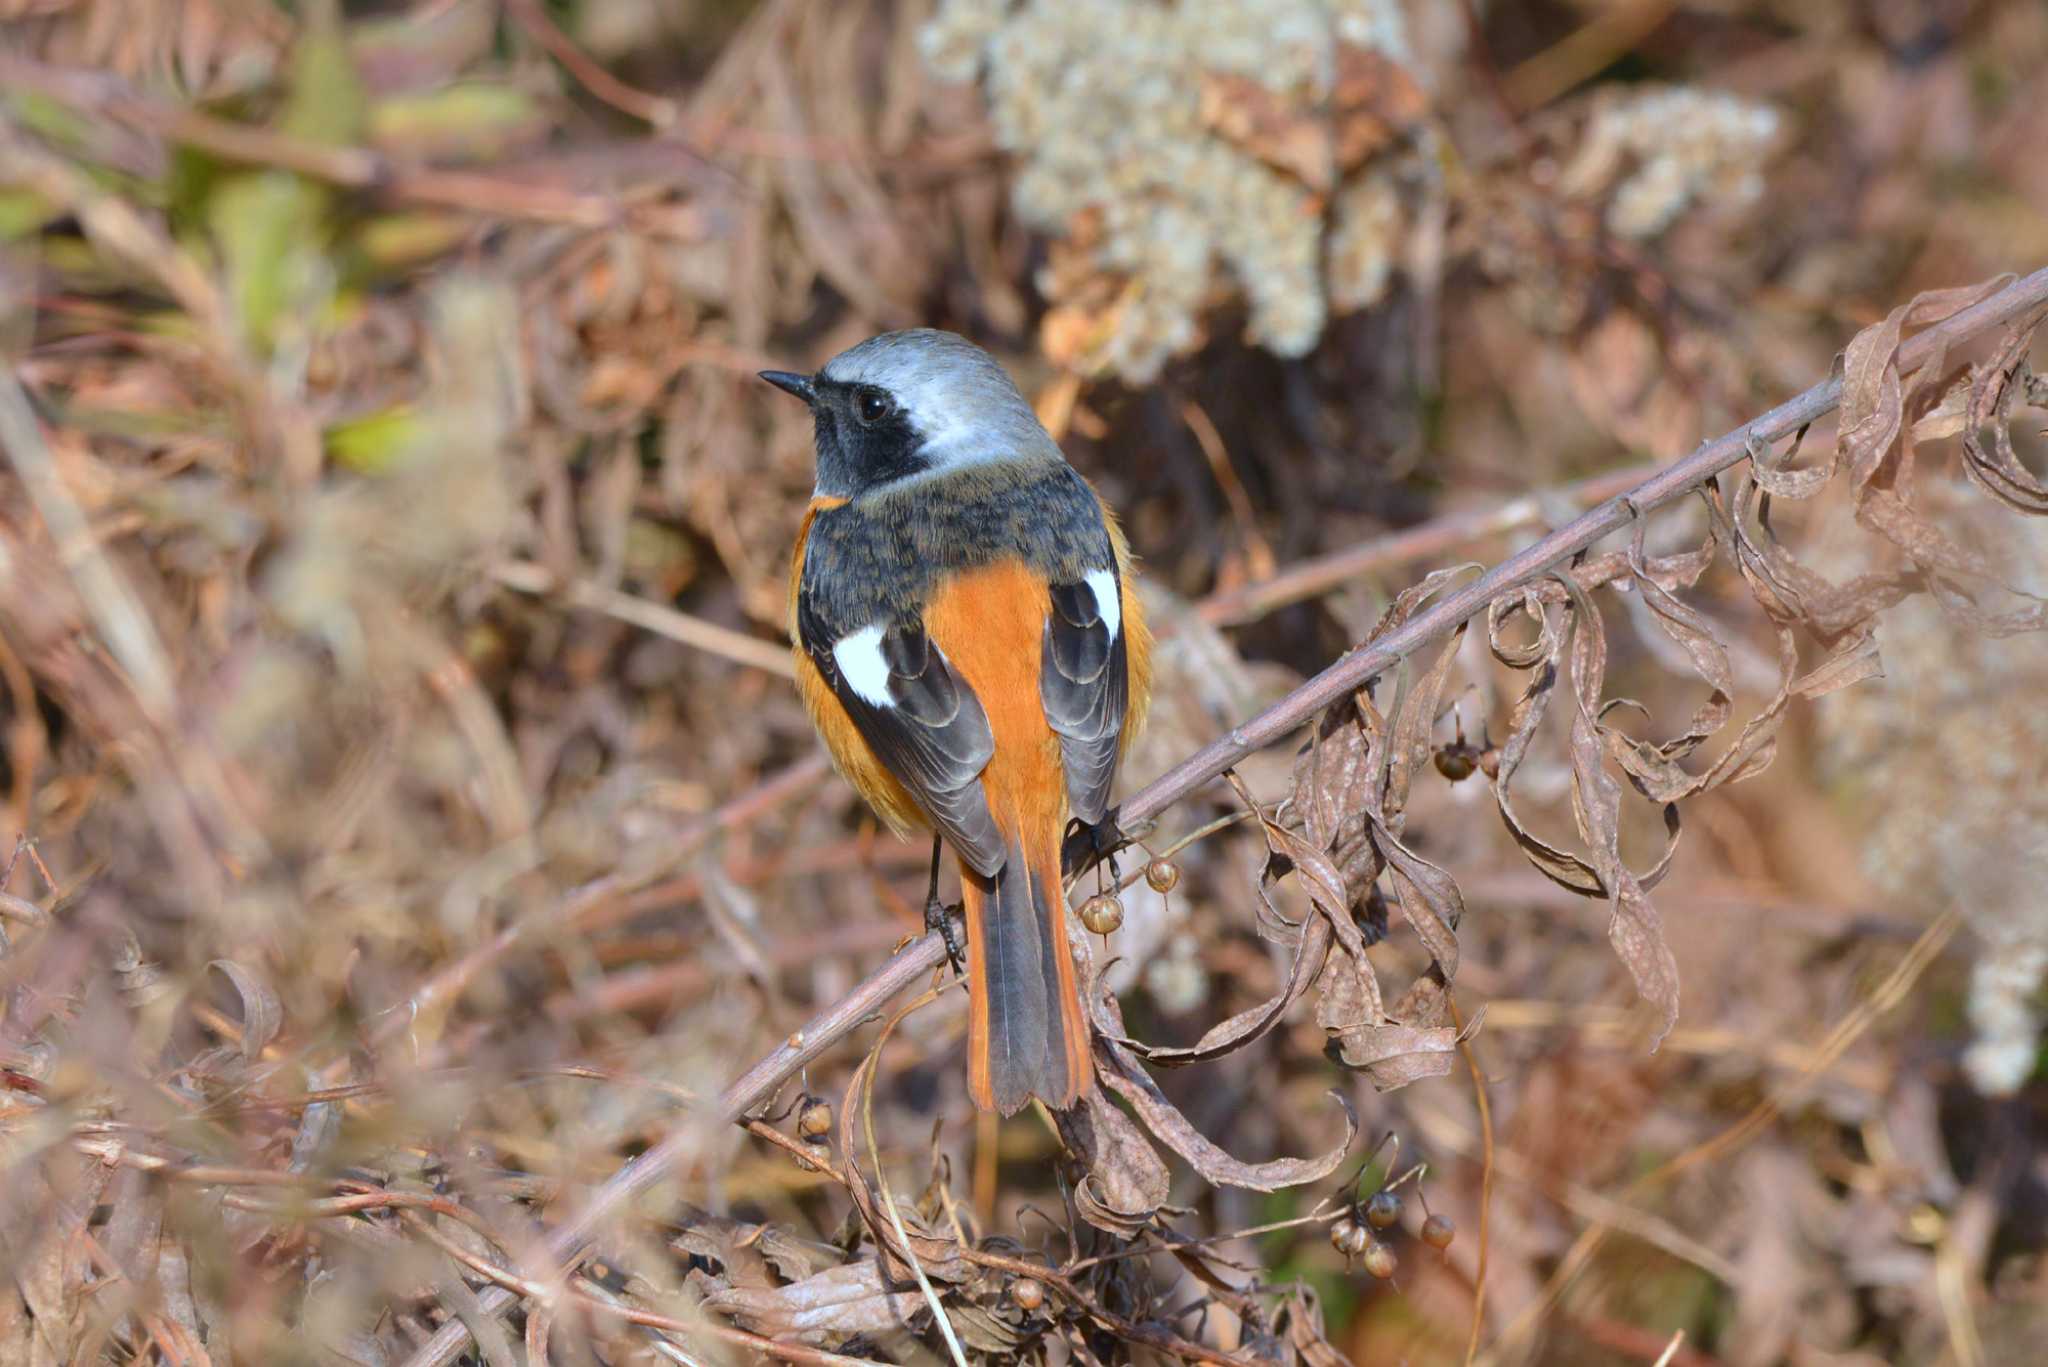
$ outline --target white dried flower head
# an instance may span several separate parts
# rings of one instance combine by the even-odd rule
[[[980,73],[984,48],[1001,23],[1008,8],[1008,0],[948,0],[917,35],[918,50],[932,71],[942,79],[963,82],[975,79]]]
[[[1400,191],[1389,173],[1370,173],[1343,191],[1336,207],[1336,222],[1329,246],[1328,274],[1331,303],[1340,310],[1355,310],[1377,304],[1385,294],[1407,227]]]
[[[1777,138],[1781,119],[1774,108],[1720,92],[1683,87],[1659,87],[1630,93],[1602,104],[1593,114],[1580,145],[1559,181],[1566,194],[1588,195],[1607,188],[1618,173],[1624,176],[1607,208],[1607,227],[1618,235],[1640,239],[1659,235],[1693,204],[1705,202],[1739,206],[1755,201],[1763,185],[1758,169]]]
[[[1040,273],[1039,287],[1055,305],[1074,302],[1089,314],[1079,363],[1143,383],[1202,339],[1201,316],[1218,298],[1236,294],[1247,307],[1249,338],[1281,355],[1302,355],[1320,339],[1333,299],[1369,301],[1381,297],[1395,253],[1385,240],[1405,222],[1399,213],[1369,212],[1348,230],[1360,249],[1347,257],[1341,281],[1325,265],[1324,240],[1335,200],[1223,135],[1204,106],[1205,83],[1221,78],[1248,83],[1312,118],[1338,82],[1341,42],[1399,61],[1407,52],[1398,0],[1283,0],[1253,7],[1238,0],[1032,0],[1011,7],[987,0],[946,0],[919,37],[928,58],[943,76],[980,73],[997,142],[1019,159],[1011,196],[1020,218],[1078,248]],[[1381,241],[1375,266],[1364,244],[1376,233]],[[1127,286],[1104,292],[1103,275]]]
[[[1387,0],[1339,0],[1330,7],[1334,15],[1337,38],[1344,43],[1379,52],[1404,63],[1412,60],[1406,21],[1400,6]]]
[[[2009,944],[1988,943],[1973,969],[1967,1009],[1976,1038],[1964,1054],[1964,1066],[1977,1090],[1988,1095],[2012,1095],[2033,1074],[2040,1046],[2041,1019],[2031,1000],[2048,978],[2048,938]]]
[[[1907,600],[1878,619],[1885,676],[1829,697],[1815,712],[1824,764],[1862,795],[1863,866],[1875,884],[1907,904],[1954,904],[1970,920],[1980,945],[1966,1010],[1977,1038],[1964,1060],[1973,1082],[1986,1093],[2010,1092],[2032,1072],[2042,1020],[2030,1002],[2048,971],[2048,797],[2038,786],[2039,756],[2048,752],[2048,712],[2011,703],[2048,689],[2048,637],[2035,633],[1999,638],[1971,630],[1924,596]],[[1933,508],[1954,507],[1969,520],[1943,518],[1952,534],[1968,534],[1999,564],[2018,573],[2032,566],[2035,581],[2018,587],[2041,593],[2040,569],[2048,564],[2048,529],[2035,520],[1984,515],[1982,501],[1968,491],[1930,479],[1922,491]],[[1816,566],[1837,580],[1867,567],[1842,552]]]

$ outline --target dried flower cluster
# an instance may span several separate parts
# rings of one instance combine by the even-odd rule
[[[1392,0],[1297,0],[1253,7],[1224,0],[1103,0],[1080,3],[948,0],[920,36],[936,70],[954,79],[982,78],[998,143],[1020,159],[1011,197],[1020,217],[1059,239],[1039,286],[1054,308],[1045,330],[1048,353],[1059,363],[1144,383],[1168,360],[1195,348],[1218,296],[1242,297],[1249,339],[1283,356],[1301,356],[1316,344],[1330,315],[1379,301],[1399,263],[1415,185],[1435,183],[1420,93],[1408,71],[1404,21]]]
[[[1750,206],[1763,192],[1761,167],[1778,136],[1780,119],[1775,109],[1722,92],[1687,88],[1662,88],[1631,92],[1598,103],[1576,152],[1560,176],[1560,190],[1576,198],[1610,192],[1604,218],[1609,230],[1624,238],[1645,239],[1661,233],[1692,205],[1704,202],[1725,210]]]
[[[1888,898],[1926,897],[1962,910],[1978,938],[1967,1011],[1976,1037],[1964,1057],[1971,1080],[1988,1094],[2011,1095],[2035,1072],[2040,1052],[2040,990],[2048,975],[2048,798],[2041,788],[2038,756],[2048,752],[2048,714],[2014,700],[2036,697],[2048,683],[2048,643],[2037,635],[1993,636],[1946,613],[1933,600],[1915,599],[1888,612],[1877,630],[1886,665],[1884,678],[1833,700],[1817,713],[1826,766],[1855,800],[1866,826],[1862,863],[1874,886]],[[2010,529],[1976,516],[1966,524],[2008,564],[2030,568],[2035,591],[2048,557],[2048,536],[2031,523]],[[1942,504],[1963,505],[1967,492],[1937,480],[1930,491]]]

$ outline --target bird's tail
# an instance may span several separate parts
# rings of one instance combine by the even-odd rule
[[[1007,1115],[1019,1110],[1034,1094],[1054,1108],[1070,1108],[1092,1085],[1089,1037],[1066,931],[1057,828],[1040,837],[1010,842],[1002,870],[987,878],[962,865],[963,901],[967,925],[970,986],[970,1090],[978,1106]]]

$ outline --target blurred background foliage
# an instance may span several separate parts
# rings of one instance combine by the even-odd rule
[[[810,485],[808,423],[751,372],[811,366],[879,329],[942,325],[994,349],[1129,527],[1165,643],[1157,719],[1126,771],[1141,783],[1361,639],[1395,592],[1438,565],[1498,556],[1571,511],[1574,480],[1682,453],[1824,376],[1847,337],[1914,293],[2048,261],[2048,10],[2030,0],[1029,0],[728,0],[0,0],[0,354],[42,418],[0,485],[1,834],[30,836],[0,904],[0,1356],[9,1361],[400,1362],[475,1294],[449,1250],[491,1248],[447,1213],[294,1211],[233,1172],[444,1195],[518,1232],[658,1138],[917,928],[925,851],[890,840],[823,766],[781,661],[787,550]],[[1392,1283],[1355,1269],[1313,1224],[1222,1242],[1236,1291],[1159,1256],[1124,1262],[1103,1303],[1222,1351],[1314,1361],[1463,1361],[1484,1246],[1486,1361],[1589,1363],[1708,1363],[2030,1362],[2048,1355],[2048,1106],[2036,1017],[2048,954],[2039,642],[1969,638],[1937,612],[1904,612],[1881,629],[1889,675],[1797,714],[1768,781],[1703,796],[1662,904],[1686,984],[1681,1028],[1652,1056],[1600,908],[1531,875],[1471,784],[1419,783],[1409,831],[1466,886],[1462,1005],[1488,1011],[1463,1074],[1383,1095],[1327,1060],[1313,1019],[1160,1083],[1206,1136],[1248,1161],[1329,1148],[1331,1086],[1430,1164],[1420,1189],[1462,1232],[1443,1255],[1412,1242]],[[629,1224],[638,1305],[892,1361],[943,1351],[915,1294],[801,1316],[776,1293],[854,1257],[844,1195],[787,1153],[706,1119],[695,1159]],[[1030,1116],[996,1126],[966,1104],[956,996],[904,1022],[874,1091],[881,1166],[936,1219],[1054,1264],[1073,1254],[1054,1133]],[[1183,1044],[1270,993],[1285,964],[1253,928],[1259,843],[1231,836],[1190,846],[1173,892],[1134,891],[1108,974],[1135,1032]],[[1034,1308],[1009,1274],[974,1285],[982,1355],[1118,1356],[1117,1336]],[[1326,553],[1527,495],[1532,515],[1359,576],[1294,575]],[[1181,1233],[1210,1237],[1301,1216],[1335,1187],[1255,1195],[1173,1170]],[[1715,574],[1696,598],[1736,639],[1743,686],[1769,691],[1772,648],[1738,579]],[[1617,687],[1686,710],[1696,689],[1643,632],[1614,632]],[[1509,703],[1475,647],[1440,738],[1499,727]],[[1724,1130],[1772,1096],[1777,1122],[1654,1190],[1628,1182]],[[560,1360],[655,1360],[648,1340],[603,1317],[554,1342]],[[1524,774],[1539,824],[1568,830],[1569,769],[1554,743]],[[1926,962],[1901,956],[1951,906],[1974,927]],[[1220,787],[1169,814],[1165,836],[1233,810]],[[1903,964],[1922,976],[1895,1011],[1855,1013]],[[1261,800],[1285,797],[1290,754],[1243,766]],[[861,1049],[843,1047],[803,1084],[836,1100]],[[1853,565],[1821,509],[1784,528]],[[470,1351],[520,1361],[535,1315]],[[1374,951],[1413,973],[1428,957],[1400,934]],[[701,1331],[693,1361],[747,1353]]]

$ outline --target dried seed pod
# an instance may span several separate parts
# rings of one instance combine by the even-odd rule
[[[1080,916],[1085,928],[1091,933],[1106,936],[1120,928],[1123,922],[1124,912],[1120,900],[1112,893],[1099,893],[1086,900],[1081,909]]]
[[[1498,746],[1488,746],[1480,752],[1478,759],[1479,768],[1490,779],[1498,779],[1500,766],[1501,753]]]
[[[1384,1242],[1372,1241],[1364,1250],[1362,1259],[1365,1270],[1374,1277],[1381,1280],[1391,1279],[1396,1272],[1398,1261],[1392,1249]]]
[[[1154,891],[1164,894],[1172,892],[1180,881],[1181,872],[1177,864],[1165,858],[1154,858],[1146,865],[1145,876],[1147,883]]]
[[[1367,1203],[1365,1209],[1366,1220],[1376,1230],[1387,1230],[1399,1221],[1403,1207],[1402,1198],[1392,1191],[1382,1190],[1374,1194]]]
[[[1035,1312],[1043,1306],[1045,1299],[1045,1289],[1042,1283],[1031,1277],[1020,1277],[1010,1285],[1010,1295],[1013,1303],[1026,1312]]]
[[[1456,742],[1442,747],[1435,752],[1434,761],[1436,768],[1449,782],[1459,782],[1469,777],[1478,765],[1479,752],[1468,743]]]
[[[808,1098],[798,1112],[797,1131],[801,1138],[810,1143],[822,1143],[833,1129],[834,1117],[831,1105],[822,1099]]]
[[[1438,1214],[1431,1214],[1424,1223],[1421,1230],[1421,1238],[1429,1245],[1440,1250],[1449,1247],[1455,1236],[1455,1225],[1448,1218]]]
[[[1371,1240],[1364,1226],[1347,1216],[1335,1222],[1330,1228],[1329,1237],[1332,1246],[1348,1260],[1363,1252]]]

